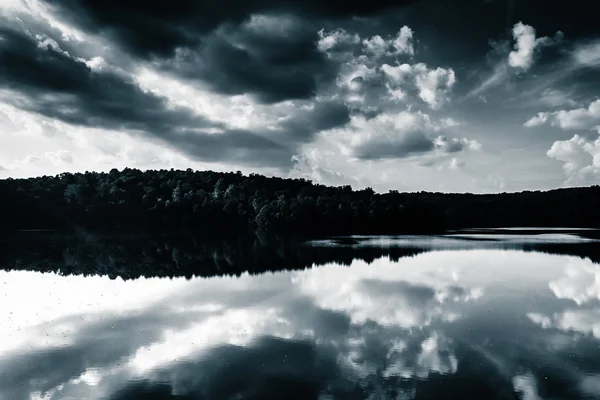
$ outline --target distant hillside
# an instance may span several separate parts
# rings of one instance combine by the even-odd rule
[[[394,191],[378,195],[371,188],[354,192],[350,186],[330,187],[315,184],[303,179],[287,179],[257,175],[244,176],[240,173],[221,173],[209,171],[176,170],[143,171],[125,168],[122,172],[115,169],[108,173],[66,173],[53,177],[0,180],[0,196],[3,231],[25,229],[49,229],[98,231],[165,231],[184,230],[234,234],[256,230],[294,233],[299,235],[423,233],[470,227],[538,226],[543,227],[600,227],[600,186],[545,191],[480,195],[431,193],[401,193]]]

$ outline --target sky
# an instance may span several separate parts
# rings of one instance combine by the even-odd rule
[[[593,2],[586,0],[374,0],[363,2],[272,0],[174,0],[167,2],[101,0],[0,0],[0,178],[54,175],[64,172],[107,171],[113,168],[161,169],[166,168],[229,171],[308,179],[327,185],[351,185],[356,189],[490,193],[600,184],[600,31]]]

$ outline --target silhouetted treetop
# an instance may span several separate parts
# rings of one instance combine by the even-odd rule
[[[271,232],[285,232],[311,236],[320,235],[374,233],[422,233],[468,227],[547,226],[600,227],[600,215],[597,210],[600,186],[547,191],[477,195],[470,194],[403,193],[393,190],[385,194],[376,193],[372,189],[354,190],[349,186],[330,187],[313,183],[305,179],[289,179],[236,172],[223,173],[210,171],[178,170],[141,170],[126,168],[122,171],[73,173],[24,179],[0,179],[0,196],[5,230],[54,228],[58,229],[100,231],[157,231],[187,230],[219,233],[236,233],[260,230]]]

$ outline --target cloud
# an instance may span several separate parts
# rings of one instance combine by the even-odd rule
[[[558,89],[548,88],[543,91],[537,101],[543,105],[550,107],[555,107],[568,106],[575,107],[578,103],[572,99],[572,93],[565,92]]]
[[[40,161],[40,157],[35,155],[27,155],[22,161],[23,163],[28,164],[34,164],[39,162]]]
[[[438,109],[445,100],[447,92],[452,88],[456,81],[455,73],[452,69],[437,68],[433,70],[428,70],[425,64],[417,64],[415,67],[415,79],[416,85],[419,90],[419,97],[429,105],[433,109]]]
[[[512,29],[512,35],[515,42],[513,50],[509,51],[508,43],[503,41],[499,42],[491,42],[492,50],[488,56],[492,61],[493,67],[491,73],[482,74],[483,77],[478,85],[477,85],[468,92],[465,98],[479,97],[485,92],[491,89],[499,87],[502,83],[515,78],[521,73],[525,72],[532,68],[536,60],[536,55],[542,47],[547,47],[560,43],[563,37],[563,33],[559,31],[554,38],[544,37],[536,38],[535,29],[531,26],[519,22],[514,25]]]
[[[547,153],[547,156],[563,162],[563,170],[567,177],[566,184],[572,184],[597,183],[600,178],[600,138],[594,141],[590,141],[578,135],[574,135],[571,139],[562,141],[555,141]]]
[[[216,163],[225,162],[232,166],[272,167],[285,172],[303,165],[304,173],[325,179],[329,170],[353,182],[358,176],[335,168],[310,167],[298,162],[303,156],[303,145],[310,146],[318,135],[329,135],[343,153],[364,160],[403,158],[428,152],[451,153],[457,146],[451,138],[447,144],[435,144],[441,129],[451,129],[459,125],[447,116],[436,123],[426,122],[432,117],[424,116],[419,126],[400,127],[390,142],[382,130],[381,121],[413,104],[436,110],[447,104],[456,79],[454,70],[413,62],[416,41],[414,31],[405,25],[391,35],[361,35],[342,29],[318,30],[319,24],[330,27],[330,23],[303,20],[301,15],[293,15],[282,10],[270,12],[253,12],[240,19],[226,19],[201,34],[201,40],[178,36],[182,31],[172,32],[159,27],[156,34],[165,35],[165,43],[146,43],[129,29],[156,11],[145,10],[128,27],[120,26],[122,21],[101,20],[98,8],[72,9],[64,14],[65,20],[89,33],[97,30],[106,41],[102,54],[82,57],[66,39],[53,37],[50,29],[37,36],[35,30],[44,24],[32,25],[31,32],[10,24],[2,29],[0,80],[1,94],[10,106],[74,127],[125,133],[138,139],[168,146],[193,161]],[[166,158],[154,152],[134,155],[130,145],[103,152],[102,163],[139,159],[158,165],[168,165]],[[53,147],[41,151],[52,164],[78,167],[56,153]],[[402,82],[386,75],[386,68],[402,68],[405,63],[410,71]],[[339,137],[342,131],[350,132],[357,145]],[[63,150],[77,155],[72,147],[60,145]],[[131,54],[118,53],[121,45]],[[373,143],[366,143],[365,137],[373,137]],[[57,2],[55,9],[65,7]]]
[[[218,160],[211,163],[198,161],[196,157],[189,156],[179,150],[174,146],[166,146],[164,142],[151,140],[146,135],[133,135],[120,131],[71,125],[35,114],[20,110],[5,104],[0,111],[0,116],[10,116],[9,122],[0,123],[0,130],[4,131],[5,139],[11,144],[10,148],[0,147],[0,161],[9,171],[12,178],[26,178],[31,176],[54,175],[64,172],[107,171],[113,168],[121,169],[127,167],[134,167],[142,169],[158,169],[165,168],[225,171],[236,168],[247,173],[260,171],[269,174],[273,174],[273,167],[268,164],[251,166],[245,165],[227,164],[227,160]],[[73,156],[73,163],[53,162],[44,155],[47,153],[68,152]],[[27,155],[35,155],[37,163],[23,163]]]
[[[291,155],[285,147],[257,133],[240,129],[229,129],[224,123],[217,123],[186,108],[172,105],[163,97],[142,90],[131,76],[110,69],[92,70],[85,62],[77,60],[64,53],[46,45],[41,46],[29,34],[4,29],[0,32],[5,39],[0,43],[1,48],[0,87],[12,92],[4,97],[7,102],[24,110],[62,121],[68,124],[141,133],[152,139],[159,140],[195,158],[208,161],[227,160],[244,164],[263,164],[266,160],[274,165],[287,166]]]
[[[420,62],[412,64],[405,62],[401,62],[402,58],[411,61],[414,55],[413,30],[404,25],[395,37],[384,38],[378,35],[362,39],[358,35],[339,29],[327,32],[319,31],[320,38],[318,48],[328,56],[328,58],[339,63],[339,69],[336,81],[336,85],[348,102],[354,102],[360,105],[376,104],[383,108],[386,103],[392,105],[400,101],[409,102],[409,94],[414,92],[416,98],[428,105],[431,109],[438,109],[448,100],[448,96],[457,80],[454,70],[450,68],[430,68],[427,64]]]
[[[64,151],[48,152],[44,153],[45,157],[53,163],[56,164],[61,164],[65,163],[69,164],[73,163],[73,157],[71,153],[63,150]]]
[[[250,94],[263,103],[274,103],[291,99],[310,99],[316,95],[320,81],[335,75],[335,64],[331,63],[317,47],[318,34],[312,25],[285,15],[254,15],[238,26],[225,26],[203,38],[202,43],[194,47],[183,47],[175,49],[173,57],[154,62],[160,70],[175,74],[191,82],[199,82],[214,92],[230,95]]]
[[[290,0],[282,2],[269,0],[257,2],[230,1],[222,2],[200,2],[192,1],[175,4],[162,4],[140,7],[136,4],[125,5],[115,0],[103,2],[76,0],[60,0],[53,3],[55,12],[80,28],[108,37],[130,52],[143,57],[168,57],[173,55],[175,49],[195,46],[201,43],[203,38],[209,33],[224,25],[237,25],[258,14],[271,15],[279,13],[300,16],[308,19],[315,18],[337,19],[355,16],[367,16],[387,9],[400,8],[415,1],[407,0],[391,3],[385,0],[376,0],[368,3],[356,4],[327,4],[313,0],[309,1]]]
[[[293,167],[289,175],[290,178],[301,178],[308,179],[314,182],[330,186],[337,186],[350,185],[356,188],[359,184],[358,180],[336,171],[325,168],[320,165],[323,161],[323,157],[328,157],[327,153],[322,155],[315,149],[309,149],[300,154],[292,156]]]
[[[406,83],[408,79],[412,79],[418,91],[418,96],[433,109],[438,109],[447,99],[447,95],[456,82],[456,77],[454,71],[450,69],[441,68],[429,69],[426,64],[422,63],[411,65],[405,63],[400,65],[392,66],[385,64],[381,66],[381,70],[385,75],[390,86],[391,95],[397,94],[396,90],[402,87],[402,84]]]
[[[572,54],[573,58],[578,65],[589,67],[595,67],[600,65],[600,40],[595,40],[579,44],[575,48]]]
[[[346,52],[352,49],[354,45],[360,43],[360,38],[358,34],[351,34],[343,29],[340,28],[327,32],[327,34],[323,28],[317,32],[319,37],[317,44],[317,49],[322,52],[328,53],[329,55],[334,54],[337,52]]]
[[[477,151],[481,150],[482,146],[479,142],[465,138],[460,139],[454,138],[448,139],[443,136],[439,136],[434,140],[435,147],[445,153],[455,153],[467,150],[473,151]]]
[[[452,158],[450,162],[449,167],[450,169],[455,170],[462,168],[465,166],[465,162],[456,158]]]
[[[448,120],[437,123],[427,114],[419,112],[415,113],[406,110],[393,114],[384,113],[370,119],[358,116],[354,117],[347,133],[341,133],[337,136],[347,148],[352,156],[359,159],[368,160],[396,158],[403,158],[435,151],[436,153],[447,154],[470,150],[475,151],[480,149],[481,145],[477,142],[466,139],[448,138],[437,133],[447,126]]]
[[[279,128],[286,133],[286,137],[302,142],[310,142],[317,133],[335,128],[342,127],[350,122],[350,112],[347,106],[340,102],[334,101],[326,102],[316,102],[298,109],[292,115],[285,117],[279,121]]]
[[[1,10],[0,102],[59,123],[60,130],[44,126],[39,129],[54,139],[36,143],[36,150],[24,150],[25,140],[21,138],[14,156],[7,150],[0,151],[0,162],[16,177],[65,170],[102,169],[110,165],[199,166],[287,176],[290,171],[324,181],[367,184],[386,190],[395,187],[405,190],[479,190],[494,161],[478,162],[492,154],[463,154],[475,149],[462,141],[465,136],[484,142],[485,135],[506,130],[504,124],[512,123],[513,112],[545,112],[581,107],[596,87],[576,81],[593,77],[597,40],[585,39],[579,25],[569,29],[567,46],[548,49],[560,40],[557,23],[548,23],[526,5],[508,27],[514,36],[488,54],[489,71],[480,67],[489,48],[486,41],[501,34],[496,23],[485,23],[499,4],[486,4],[476,11],[451,18],[445,2],[377,0],[361,4],[262,0],[251,4],[183,2],[145,6],[108,1],[58,0],[53,2],[9,0]],[[80,156],[76,148],[85,141],[102,146],[97,138],[105,134],[115,138],[119,131],[135,139],[110,151],[86,151],[86,156]],[[384,119],[406,111],[427,113],[430,121],[386,131]],[[464,103],[455,102],[456,96],[472,90],[488,101],[465,114]],[[476,126],[496,104],[512,111]],[[333,162],[323,158],[301,161],[322,143],[327,146],[320,154],[331,154]],[[71,165],[44,153],[69,150],[73,158]],[[510,136],[500,147],[525,147],[524,139]],[[29,153],[43,158],[36,166],[19,163]],[[22,130],[18,123],[1,121],[0,131]],[[526,108],[521,101],[526,97],[547,108]],[[464,15],[484,21],[479,27],[465,24]],[[544,182],[555,182],[550,167],[544,173]],[[74,139],[72,133],[85,134],[97,130],[87,138]],[[435,7],[440,18],[433,21],[427,17]],[[448,179],[435,170],[453,171]],[[525,188],[509,182],[507,189]],[[500,96],[518,92],[510,99]],[[137,151],[145,142],[149,149]],[[464,164],[483,168],[461,168]],[[570,75],[577,64],[577,75]]]
[[[527,121],[524,124],[525,127],[538,127],[544,125],[548,120],[548,113],[544,112],[539,112],[538,114]]]
[[[580,108],[568,110],[562,110],[551,112],[540,112],[525,123],[524,126],[529,127],[537,127],[545,124],[549,122],[551,126],[554,126],[564,130],[597,130],[600,134],[600,98],[590,103],[587,108]]]
[[[512,34],[515,41],[514,50],[509,53],[508,58],[508,65],[525,71],[529,70],[533,64],[536,49],[542,46],[547,46],[553,44],[555,41],[547,37],[536,38],[536,33],[533,27],[520,22],[515,24],[512,30]],[[559,41],[562,37],[562,32],[558,32],[556,41]]]
[[[407,26],[403,26],[398,32],[395,38],[389,37],[385,39],[378,35],[363,39],[362,43],[365,53],[377,57],[385,56],[414,55],[413,38],[413,30]]]
[[[484,103],[487,103],[487,99],[482,94],[493,88],[496,88],[510,76],[509,68],[505,62],[501,62],[495,66],[491,74],[489,74],[484,78],[482,82],[477,85],[466,94],[465,98],[470,98],[477,97],[481,99]]]

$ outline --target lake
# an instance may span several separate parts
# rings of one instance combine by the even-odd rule
[[[294,247],[220,242],[205,246],[193,240],[86,239],[75,242],[45,236],[10,246],[0,262],[0,400],[69,399],[190,399],[600,399],[600,273],[597,234],[591,231],[514,229],[510,230],[472,230],[436,236],[356,237],[319,240]]]

